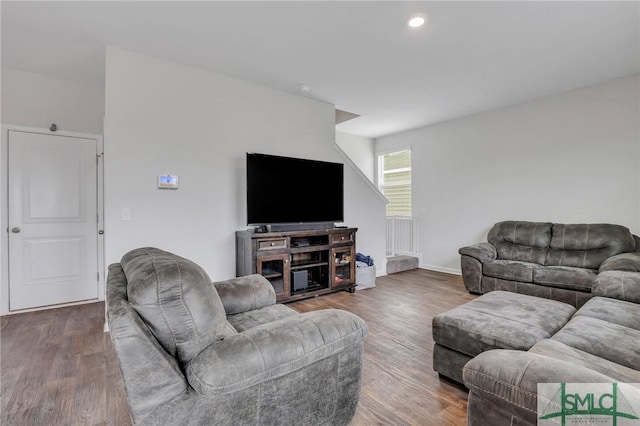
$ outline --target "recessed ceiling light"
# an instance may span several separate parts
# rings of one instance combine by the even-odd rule
[[[303,93],[309,93],[311,90],[311,86],[307,84],[301,84],[298,86],[298,90]]]
[[[413,27],[411,28],[416,28],[421,26],[425,23],[425,19],[422,17],[414,17],[408,21],[408,26]]]

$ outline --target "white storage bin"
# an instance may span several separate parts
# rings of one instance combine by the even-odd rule
[[[367,267],[356,267],[356,290],[371,288],[375,287],[376,271],[375,265]]]

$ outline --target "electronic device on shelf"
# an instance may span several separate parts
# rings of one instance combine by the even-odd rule
[[[301,270],[299,271],[292,271],[293,292],[295,292],[307,289],[308,285],[308,270]]]

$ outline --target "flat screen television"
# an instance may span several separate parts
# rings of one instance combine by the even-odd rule
[[[247,225],[254,225],[321,223],[340,222],[344,221],[343,174],[343,164],[254,153],[247,153],[246,159],[247,177]]]

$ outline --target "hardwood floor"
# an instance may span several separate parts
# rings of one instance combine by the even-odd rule
[[[357,412],[352,422],[352,426],[391,425],[466,425],[467,392],[461,387],[440,379],[432,369],[431,319],[435,315],[474,298],[465,291],[460,277],[423,270],[414,270],[377,278],[376,288],[359,291],[354,294],[341,292],[288,304],[300,312],[329,308],[336,308],[351,311],[362,317],[370,328],[365,344],[365,356],[362,391]],[[122,382],[108,334],[102,333],[104,304],[92,304],[0,317],[0,361],[2,398],[0,420],[1,425],[94,425],[99,424],[126,425],[130,423]]]
[[[441,381],[432,368],[433,345],[431,320],[434,315],[462,304],[474,298],[465,291],[461,277],[418,269],[381,277],[376,280],[376,288],[358,291],[354,295],[342,292],[288,304],[293,308],[302,312],[328,308],[337,308],[353,312],[365,320],[369,327],[364,349],[363,385],[359,405],[351,426],[391,425],[466,425],[467,392],[464,388],[447,381]]]
[[[121,377],[112,347],[109,335],[103,332],[104,316],[104,303],[94,303],[84,305],[6,316],[0,318],[0,362],[2,399],[0,425],[130,425],[130,420]]]

